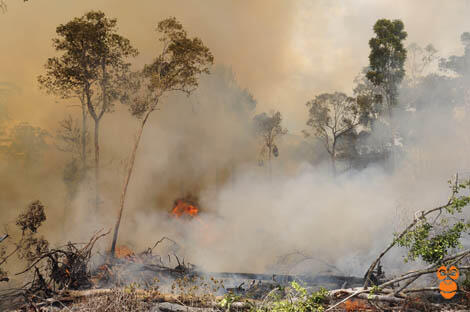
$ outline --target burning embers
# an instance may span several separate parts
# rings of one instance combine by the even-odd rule
[[[191,195],[188,195],[184,197],[179,199],[175,200],[173,208],[171,212],[173,216],[180,218],[180,217],[193,218],[197,216],[199,212],[199,207],[197,198]]]

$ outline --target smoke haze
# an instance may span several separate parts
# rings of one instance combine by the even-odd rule
[[[34,0],[27,2],[9,0],[7,13],[0,15],[1,60],[0,83],[0,110],[8,113],[8,124],[24,121],[47,130],[52,135],[45,139],[51,146],[41,164],[28,171],[11,166],[0,157],[0,207],[3,221],[9,222],[33,199],[42,199],[48,208],[48,220],[45,231],[54,242],[85,239],[98,228],[110,228],[115,222],[125,164],[132,145],[137,122],[122,105],[115,112],[104,116],[101,133],[103,174],[102,181],[103,210],[97,215],[89,203],[88,187],[82,186],[72,203],[67,201],[61,175],[69,156],[53,149],[53,137],[59,121],[69,114],[78,117],[80,112],[74,101],[64,101],[39,91],[35,78],[44,72],[43,66],[48,57],[56,55],[51,46],[56,26],[92,9],[104,11],[107,15],[118,19],[119,32],[128,38],[141,53],[134,62],[137,69],[150,61],[158,51],[154,29],[158,21],[169,16],[176,16],[192,36],[199,36],[215,56],[216,62],[211,75],[202,78],[198,91],[190,97],[176,95],[166,98],[160,110],[154,112],[144,132],[128,194],[119,241],[141,251],[165,235],[182,244],[180,251],[188,260],[209,270],[259,272],[280,269],[275,263],[279,256],[299,251],[335,265],[344,272],[362,274],[366,265],[415,212],[446,201],[448,193],[446,181],[456,172],[469,168],[468,154],[470,145],[467,138],[470,128],[468,107],[461,103],[459,115],[438,99],[430,99],[426,111],[414,113],[397,113],[397,127],[401,133],[413,133],[413,142],[405,142],[397,169],[391,174],[375,164],[361,171],[351,170],[334,179],[330,177],[326,154],[321,144],[308,145],[301,136],[307,117],[306,101],[319,93],[337,91],[352,93],[354,78],[368,62],[369,44],[374,22],[380,18],[403,19],[408,36],[407,43],[433,44],[442,56],[464,53],[458,37],[470,28],[470,3],[464,0],[444,6],[442,1],[268,1],[183,1],[92,1]],[[252,132],[251,121],[254,114],[272,109],[281,111],[284,125],[290,132],[280,142],[280,157],[274,161],[273,180],[268,180],[265,169],[257,166],[259,144]],[[174,200],[189,193],[199,196],[202,213],[198,220],[188,223],[168,217]],[[308,264],[308,270],[324,271],[327,267],[320,261]],[[405,107],[411,99],[405,97],[401,102]],[[388,259],[393,266],[401,259]],[[288,268],[302,272],[303,267]]]

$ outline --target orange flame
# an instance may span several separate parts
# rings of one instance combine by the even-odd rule
[[[181,199],[175,201],[175,203],[174,207],[172,211],[172,214],[177,217],[181,217],[185,215],[189,216],[194,217],[198,215],[199,209],[194,205]]]

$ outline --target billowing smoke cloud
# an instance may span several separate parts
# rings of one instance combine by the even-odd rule
[[[231,66],[242,86],[248,87],[259,102],[259,110],[279,109],[285,116],[287,127],[296,132],[302,129],[306,119],[303,104],[317,93],[335,91],[350,92],[354,78],[368,61],[368,41],[372,35],[372,26],[378,18],[402,18],[409,34],[408,42],[416,42],[422,45],[432,42],[442,54],[457,53],[461,50],[458,40],[459,35],[470,28],[470,22],[467,18],[470,8],[467,0],[456,1],[452,6],[443,6],[441,1],[327,1],[270,1],[269,6],[263,1],[184,1],[158,2],[150,0],[140,1],[138,5],[130,1],[112,1],[108,0],[71,2],[53,0],[46,3],[37,1],[25,4],[20,1],[8,1],[9,8],[7,13],[0,16],[2,38],[0,82],[10,82],[22,88],[23,92],[18,96],[10,99],[10,113],[14,119],[24,120],[52,129],[65,113],[74,112],[77,108],[65,106],[37,89],[36,76],[43,73],[42,65],[54,52],[51,46],[51,40],[55,35],[55,27],[91,9],[99,9],[118,20],[121,33],[129,38],[141,52],[138,61],[139,65],[149,62],[154,55],[156,47],[154,28],[158,21],[169,16],[176,16],[191,33],[201,37],[214,53],[217,63]]]

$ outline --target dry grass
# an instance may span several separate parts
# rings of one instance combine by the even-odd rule
[[[92,312],[140,312],[149,311],[153,304],[140,295],[138,295],[136,291],[132,289],[114,289],[111,294],[104,296],[91,297],[78,303],[73,304],[71,307],[64,307],[58,311],[64,312],[69,311]]]

